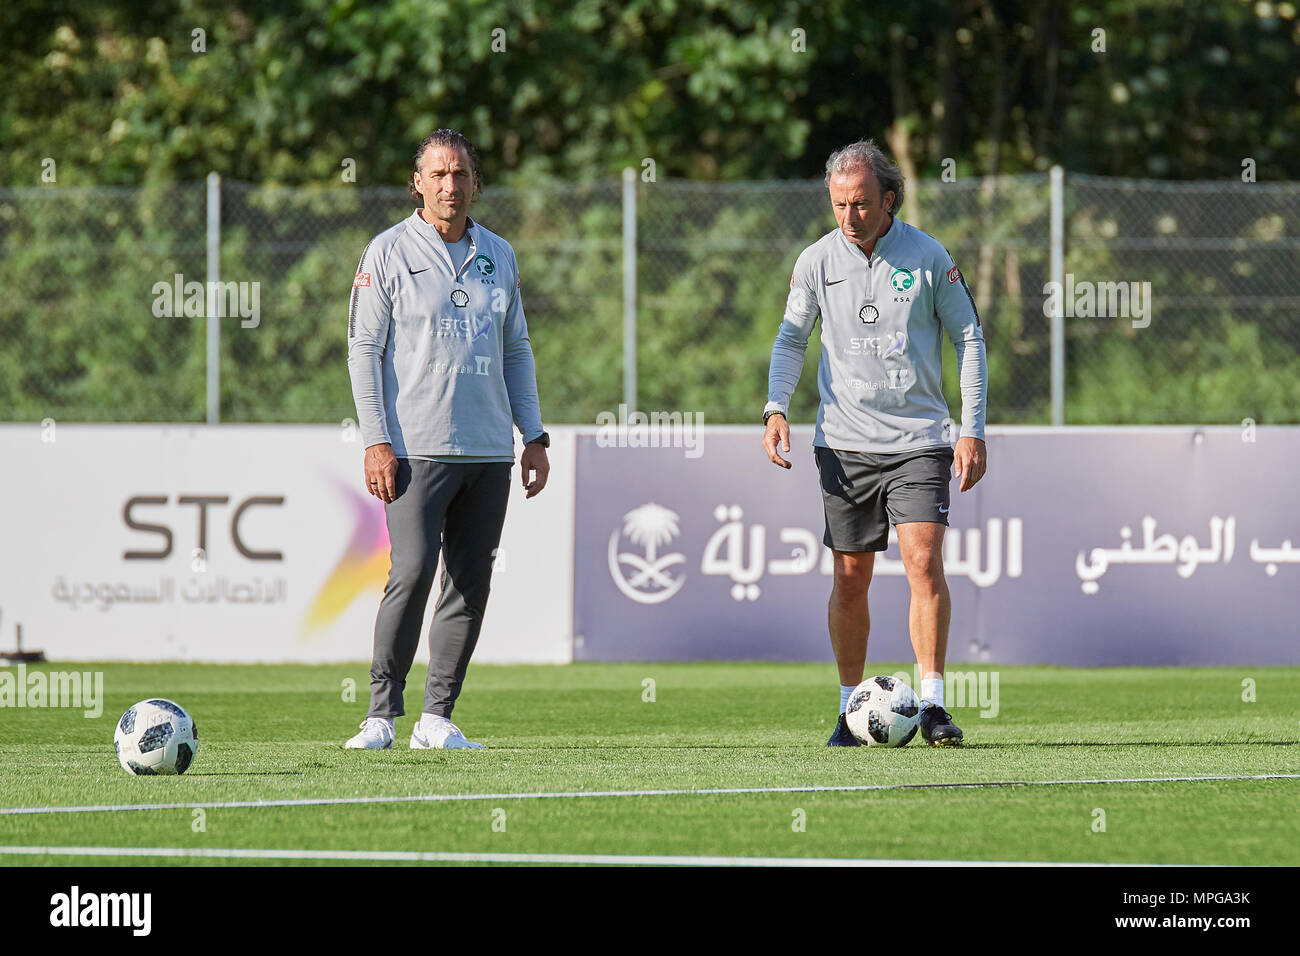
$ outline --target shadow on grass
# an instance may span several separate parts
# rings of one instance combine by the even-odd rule
[[[1020,749],[1035,748],[1096,747],[1100,748],[1145,747],[1176,748],[1183,747],[1216,747],[1269,746],[1287,747],[1300,746],[1300,741],[1239,740],[1241,741],[1109,741],[1105,742],[1089,741],[1045,742],[966,743],[962,749]]]
[[[295,776],[304,776],[304,771],[261,771],[233,772],[210,771],[206,772],[192,771],[184,775],[188,777],[229,776],[235,777],[258,776],[290,775]]]
[[[863,749],[880,750],[901,749],[990,750],[1019,750],[1035,748],[1122,748],[1145,747],[1175,748],[1182,747],[1236,747],[1252,745],[1286,747],[1300,746],[1300,741],[1276,741],[1247,740],[1243,741],[1118,741],[1042,742],[1025,741],[1011,742],[989,742],[967,741],[962,746],[938,748],[916,743],[903,748],[872,747]],[[648,743],[572,745],[568,744],[493,745],[488,748],[491,752],[506,753],[523,753],[541,751],[591,751],[612,750],[619,751],[652,750],[672,751],[685,750],[751,751],[762,752],[792,749],[854,750],[851,748],[830,748],[818,743],[774,743],[744,745],[726,744],[668,744]]]

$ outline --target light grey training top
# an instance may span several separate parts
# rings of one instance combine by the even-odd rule
[[[471,456],[513,461],[512,421],[527,442],[543,433],[531,346],[521,301],[518,268],[512,246],[471,219],[467,227],[468,254],[458,269],[438,231],[416,213],[372,239],[363,253],[353,285],[348,324],[348,362],[359,425],[365,447],[389,441],[397,457]]]
[[[461,238],[453,242],[444,241],[454,269],[458,274],[473,253],[468,228]],[[498,456],[437,455],[429,456],[408,454],[404,457],[410,459],[449,463],[469,463],[514,461],[512,457]]]
[[[448,242],[443,238],[444,244],[448,252],[454,270],[458,275],[470,256],[473,248],[469,235],[469,231],[467,227],[465,232],[460,239],[453,242]]]
[[[962,403],[961,435],[984,439],[987,384],[985,349],[980,322],[968,286],[945,248],[934,238],[895,217],[889,230],[877,240],[870,259],[837,228],[804,250],[795,264],[784,316],[771,353],[767,410],[786,412],[800,375],[808,340],[819,316],[822,322],[818,383],[821,400],[813,444],[848,451],[888,454],[950,443],[943,424],[949,413],[942,391],[942,337],[944,333],[956,348]]]

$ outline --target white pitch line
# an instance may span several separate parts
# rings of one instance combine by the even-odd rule
[[[431,802],[496,801],[542,799],[574,799],[673,796],[694,796],[873,792],[918,789],[956,789],[1008,787],[1057,786],[1300,779],[1300,774],[1262,774],[1030,781],[995,781],[772,787],[595,791],[444,794],[304,798],[267,800],[190,802],[106,805],[25,807],[0,808],[0,815],[23,815],[171,810],[264,808]]]
[[[78,847],[0,846],[0,856],[10,855],[88,857],[137,857],[272,860],[312,860],[378,862],[541,864],[552,865],[589,865],[780,867],[933,867],[1126,866],[1160,866],[1165,864],[1093,863],[944,860],[897,860],[893,859],[651,855],[492,853],[283,849],[218,849],[159,847]]]

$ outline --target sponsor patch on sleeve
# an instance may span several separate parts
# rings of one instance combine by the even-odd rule
[[[353,286],[354,288],[359,287],[369,287],[371,284],[371,274],[369,273],[360,272],[355,275]]]
[[[962,278],[961,274],[958,268],[955,266],[947,272],[947,276],[950,284],[957,282]]]

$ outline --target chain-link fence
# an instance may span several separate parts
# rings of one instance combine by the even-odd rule
[[[356,263],[367,241],[414,208],[404,188],[270,188],[226,181],[220,193],[220,277],[226,295],[212,298],[206,286],[206,187],[9,189],[0,193],[0,420],[203,421],[207,416],[207,314],[220,310],[219,418],[227,422],[338,422],[354,415],[345,361],[347,300]],[[1300,241],[1286,232],[1300,221],[1300,186],[1289,184],[1160,183],[1066,175],[1064,193],[1064,283],[1055,301],[1050,296],[1050,190],[1047,175],[912,184],[905,217],[946,244],[969,281],[983,320],[990,358],[989,420],[994,423],[1051,421],[1051,308],[1065,316],[1065,421],[1095,423],[1300,421]],[[764,403],[769,352],[783,308],[792,264],[802,248],[835,226],[821,182],[715,183],[636,182],[638,403],[643,410],[695,410],[711,423],[757,421]],[[489,189],[472,214],[517,249],[545,419],[588,424],[623,400],[623,199],[621,182]],[[796,421],[816,415],[816,337],[791,412]],[[955,360],[948,354],[949,401],[956,411]]]
[[[1075,308],[1067,313],[1067,421],[1078,423],[1139,422],[1240,422],[1246,418],[1272,423],[1300,421],[1300,236],[1300,185],[1255,183],[1166,183],[1072,175],[1066,179],[1065,203],[1067,292],[1073,275]],[[1089,288],[1105,282],[1125,282],[1150,296],[1149,315],[1132,317],[1085,316]]]
[[[202,319],[163,319],[153,316],[151,286],[176,274],[203,280],[205,256],[205,198],[203,186],[184,185],[160,188],[22,189],[0,191],[0,420],[60,419],[94,421],[192,420],[202,416],[205,381],[205,333]]]

